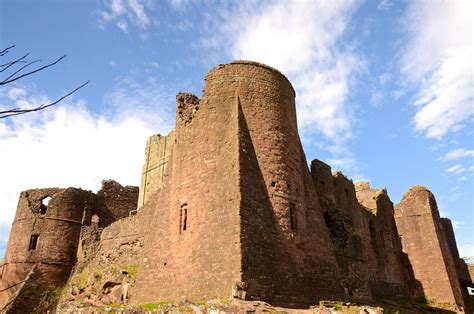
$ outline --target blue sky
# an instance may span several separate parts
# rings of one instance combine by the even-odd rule
[[[175,93],[185,91],[201,95],[205,75],[210,68],[237,58],[254,60],[279,68],[295,86],[299,128],[308,161],[318,157],[355,180],[368,180],[374,188],[386,187],[393,202],[397,203],[411,185],[425,185],[435,194],[442,215],[452,219],[461,255],[474,257],[474,166],[473,1],[281,1],[115,0],[63,1],[5,0],[0,3],[0,48],[17,45],[2,61],[31,53],[30,60],[41,59],[45,63],[67,54],[58,65],[0,89],[0,108],[30,107],[55,99],[89,79],[91,83],[56,107],[37,113],[0,120],[0,161],[3,166],[0,181],[0,257],[3,255],[20,191],[34,187],[74,186],[97,191],[102,179],[115,179],[123,184],[139,185],[146,138],[153,133],[167,133],[174,125]]]

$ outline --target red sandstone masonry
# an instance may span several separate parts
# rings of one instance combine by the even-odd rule
[[[415,186],[405,193],[400,203],[395,206],[395,217],[398,230],[403,243],[403,249],[407,254],[413,268],[415,278],[420,281],[426,298],[439,303],[446,303],[460,306],[464,306],[461,289],[460,288],[453,259],[446,240],[444,233],[441,228],[441,224],[437,207],[433,194],[424,187]]]
[[[64,285],[67,281],[74,266],[78,267],[77,260],[83,263],[90,261],[92,255],[96,254],[100,233],[103,228],[117,219],[128,215],[131,210],[136,208],[138,193],[138,188],[129,186],[124,187],[113,181],[103,181],[102,189],[96,195],[91,192],[73,188],[61,189],[57,188],[29,190],[21,193],[15,218],[8,243],[0,284],[0,311],[8,304],[16,311],[32,309],[40,301],[41,293]],[[35,282],[25,287],[37,287],[34,294],[25,299],[20,297],[18,301],[10,303],[12,297],[21,293],[22,283],[33,270]]]
[[[147,141],[140,193],[136,187],[124,187],[113,181],[104,181],[102,190],[95,194],[77,189],[48,189],[23,191],[11,233],[0,285],[5,286],[23,280],[35,265],[40,271],[40,278],[27,281],[60,287],[68,280],[61,302],[74,300],[104,305],[122,302],[134,305],[187,298],[194,301],[229,297],[270,302],[276,305],[305,307],[323,299],[368,301],[376,295],[414,297],[424,295],[429,299],[463,305],[456,273],[455,239],[446,221],[441,224],[432,195],[426,190],[417,188],[407,193],[397,208],[397,227],[394,223],[393,206],[385,190],[372,190],[368,183],[355,185],[340,172],[332,174],[330,166],[315,159],[309,171],[297,130],[294,90],[287,78],[275,69],[255,62],[236,61],[213,69],[207,74],[202,99],[185,92],[176,95],[176,127],[168,136],[154,135]],[[39,234],[38,248],[30,253],[28,249],[31,233]],[[0,306],[14,294],[15,288],[0,292]],[[46,213],[42,214],[41,199],[48,195],[53,196]],[[406,254],[402,253],[397,228],[404,240]],[[18,305],[24,299],[14,298]]]

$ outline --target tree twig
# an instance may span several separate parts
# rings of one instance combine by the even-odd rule
[[[55,105],[61,101],[77,91],[86,85],[91,81],[89,80],[65,95],[53,102],[48,104],[44,104],[35,108],[29,109],[25,109],[15,108],[4,111],[0,111],[0,119],[6,118],[12,116],[38,111]]]
[[[20,58],[11,62],[1,65],[0,66],[0,67],[4,67],[0,72],[2,72],[6,70],[10,67],[17,63],[22,63],[27,61],[21,61],[25,58],[30,54],[28,52],[27,54]]]
[[[1,51],[0,52],[0,56],[4,56],[5,54],[9,52],[9,50],[15,47],[15,45],[13,45],[11,46],[6,48]]]
[[[40,60],[36,60],[32,61],[28,63],[22,67],[6,78],[2,81],[2,83],[13,77],[18,73],[20,72],[27,67],[33,64],[42,61]]]
[[[9,80],[0,82],[0,86],[3,85],[13,82],[26,76],[28,76],[38,72],[52,66],[56,64],[66,57],[66,55],[63,55],[62,57],[51,63],[37,69],[21,75],[16,77]]]

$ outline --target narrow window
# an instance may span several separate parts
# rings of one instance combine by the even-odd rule
[[[401,236],[399,237],[402,250],[403,252],[404,250],[404,244],[403,237]]]
[[[187,227],[187,204],[183,204],[181,207],[180,216],[180,233],[186,231]]]
[[[325,182],[324,181],[320,181],[321,187],[323,193],[326,192]]]
[[[38,242],[39,235],[31,235],[30,239],[29,248],[28,250],[30,251],[32,250],[36,250],[37,246],[37,242]]]
[[[291,230],[296,230],[298,229],[297,214],[294,204],[290,204],[290,226]]]

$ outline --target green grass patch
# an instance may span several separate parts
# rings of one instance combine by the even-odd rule
[[[179,308],[178,306],[178,311],[181,312],[193,312],[193,308],[189,306],[180,306]]]
[[[78,274],[76,278],[75,283],[78,289],[82,290],[83,288],[84,290],[87,284],[88,278],[88,274],[87,272],[83,272],[83,273]]]
[[[161,301],[156,303],[147,303],[139,305],[139,307],[146,310],[151,310],[149,311],[155,310],[165,305],[172,305],[176,303],[174,301],[170,301],[166,300],[165,301]]]
[[[121,274],[125,273],[129,275],[131,278],[135,280],[137,276],[139,269],[139,265],[137,264],[131,264],[129,265],[113,265],[111,270],[113,274]]]

